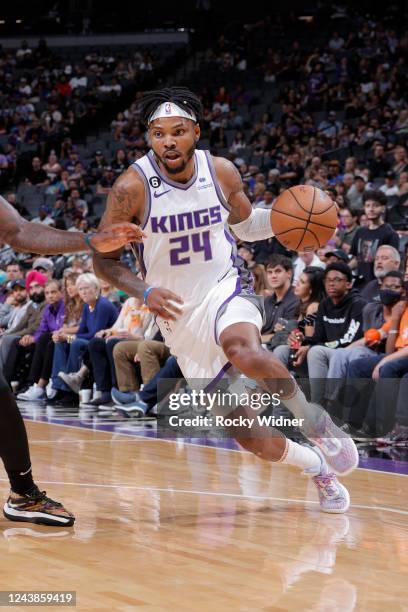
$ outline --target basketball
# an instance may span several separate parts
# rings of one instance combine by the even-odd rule
[[[326,193],[317,187],[306,185],[299,185],[290,188],[281,193],[273,204],[271,212],[271,226],[277,240],[289,250],[298,251],[315,250],[325,245],[334,234],[338,221],[338,210],[336,205]]]

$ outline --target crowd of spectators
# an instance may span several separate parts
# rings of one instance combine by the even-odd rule
[[[330,244],[316,252],[289,253],[274,238],[251,244],[239,244],[239,254],[253,273],[256,292],[265,296],[266,321],[262,333],[263,343],[299,377],[310,376],[310,399],[322,403],[360,434],[388,433],[388,440],[408,439],[408,415],[403,399],[408,379],[408,311],[406,306],[408,221],[408,105],[405,93],[408,36],[375,20],[357,19],[346,36],[333,27],[310,48],[310,41],[294,41],[284,50],[253,43],[267,38],[271,24],[267,21],[248,26],[232,43],[224,34],[203,57],[196,89],[205,108],[201,146],[232,160],[241,174],[245,191],[253,206],[269,210],[282,190],[302,182],[326,190],[339,206],[339,225]],[[3,244],[0,253],[2,291],[0,355],[9,381],[25,380],[28,390],[20,389],[19,398],[71,403],[94,382],[94,394],[86,401],[93,406],[115,404],[129,416],[144,414],[157,400],[157,378],[179,376],[178,366],[159,337],[149,314],[132,299],[125,301],[113,288],[100,286],[85,255],[69,258],[31,260],[30,256],[19,257]],[[3,114],[4,163],[17,168],[18,139],[36,147],[24,172],[11,175],[23,185],[38,187],[43,198],[35,221],[85,232],[96,223],[95,200],[106,197],[116,177],[149,149],[140,119],[140,90],[128,109],[118,113],[110,124],[111,156],[90,144],[85,156],[69,130],[64,133],[76,90],[87,85],[75,82],[69,95],[66,87],[93,67],[93,90],[103,71],[94,57],[67,77],[65,67],[60,74],[43,68],[57,79],[47,97],[41,94],[39,102],[47,103],[42,115],[32,108],[24,121],[19,110]],[[369,409],[355,406],[350,397],[340,397],[338,382],[354,375],[377,382]],[[401,378],[401,384],[393,387],[393,410],[384,411],[382,378]],[[21,85],[17,98],[8,97],[11,104],[40,89],[48,90],[39,76],[35,84]],[[30,214],[13,185],[5,196],[25,217]],[[364,334],[373,328],[380,330],[380,341],[367,340]],[[37,51],[27,54],[22,46],[18,61],[32,61]],[[32,121],[49,126],[51,137],[41,124],[32,143]],[[123,260],[138,271],[130,251],[125,251]],[[115,85],[103,95],[120,95]],[[118,75],[121,63],[110,57],[115,67]],[[61,113],[58,122],[49,112]],[[4,55],[4,67],[13,59]],[[243,86],[252,79],[253,89]]]

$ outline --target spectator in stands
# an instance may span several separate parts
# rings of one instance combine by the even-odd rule
[[[11,281],[19,279],[24,279],[24,273],[22,265],[17,261],[13,260],[8,263],[6,267],[7,281]]]
[[[299,251],[298,256],[294,264],[293,269],[294,270],[293,277],[293,284],[296,284],[299,278],[305,267],[309,266],[316,267],[325,268],[325,263],[321,261],[316,252],[314,251]]]
[[[399,237],[392,227],[384,222],[384,218],[386,206],[386,198],[384,194],[378,191],[368,190],[364,196],[364,210],[369,223],[368,227],[360,227],[354,236],[350,251],[354,258],[350,263],[350,268],[356,268],[359,275],[365,284],[374,279],[374,263],[375,255],[379,246],[386,244],[390,245],[398,250],[399,246]]]
[[[96,194],[104,193],[102,194],[108,194],[112,187],[117,177],[114,173],[112,166],[107,166],[103,171],[103,176],[97,181]]]
[[[4,294],[5,300],[1,305],[2,309],[2,319],[0,325],[0,345],[1,343],[1,335],[5,332],[17,326],[24,314],[29,303],[24,279],[16,279],[8,282]]]
[[[48,157],[47,163],[43,165],[43,170],[45,171],[50,182],[53,183],[58,176],[59,176],[62,171],[61,165],[59,164],[58,159],[54,151],[52,151]]]
[[[265,297],[269,296],[274,292],[271,288],[268,283],[266,272],[264,265],[260,264],[256,264],[251,268],[251,272],[254,279],[254,293],[257,295],[262,295]]]
[[[336,233],[335,240],[336,246],[349,254],[353,240],[353,239],[358,229],[358,214],[356,210],[345,207],[339,213],[341,224],[341,229]]]
[[[55,347],[52,372],[52,388],[61,391],[54,398],[55,402],[64,401],[64,395],[71,390],[78,394],[81,385],[88,373],[88,368],[81,364],[90,340],[102,329],[111,328],[117,317],[117,310],[110,301],[100,295],[100,287],[98,279],[93,274],[85,273],[77,277],[76,284],[79,295],[85,304],[82,314],[78,331],[75,335],[68,335],[67,341],[58,342]],[[74,376],[66,376],[70,374],[77,374]],[[67,397],[72,402],[72,397]]]
[[[397,249],[389,245],[384,244],[377,249],[374,261],[374,279],[367,283],[361,291],[361,296],[369,302],[380,302],[380,288],[382,280],[388,272],[399,270],[401,262],[401,257]]]
[[[395,147],[394,154],[394,162],[391,169],[396,175],[398,177],[403,173],[408,171],[408,157],[406,148],[400,145]]]
[[[95,152],[93,161],[90,164],[88,170],[90,180],[92,184],[96,184],[97,182],[103,175],[104,170],[107,164],[102,151],[97,149]]]
[[[92,365],[93,375],[98,393],[94,399],[90,400],[89,404],[95,406],[111,403],[111,388],[117,386],[115,371],[115,366],[113,356],[114,347],[125,340],[128,341],[138,341],[143,339],[143,330],[146,320],[149,316],[148,310],[143,308],[141,302],[135,298],[128,298],[123,305],[118,317],[113,326],[108,329],[100,330],[90,342],[88,346],[89,357]]]
[[[313,336],[302,338],[302,345],[297,351],[294,366],[299,367],[307,356],[307,362],[311,388],[311,400],[318,403],[322,403],[325,393],[325,380],[328,376],[332,356],[337,348],[343,348],[362,337],[362,312],[366,303],[352,287],[352,276],[351,271],[345,263],[333,263],[328,265],[324,272],[324,281],[327,297],[322,300],[317,311]]]
[[[355,175],[353,183],[347,192],[347,198],[350,203],[351,208],[359,210],[363,208],[363,197],[366,187],[366,180],[365,176],[360,173]]]
[[[24,354],[31,354],[32,360],[28,382],[32,382],[41,378],[44,379],[51,372],[53,349],[52,333],[61,327],[64,317],[64,309],[63,296],[60,287],[59,281],[51,280],[46,283],[44,292],[45,296],[45,307],[43,311],[39,326],[33,334],[14,342],[15,350],[9,352],[7,368],[9,373],[9,379],[15,378],[17,365],[22,358]],[[32,394],[28,398],[24,397],[23,399],[40,399]],[[45,395],[44,390],[40,391]]]
[[[13,321],[13,326],[8,328],[6,332],[2,335],[0,343],[0,367],[2,367],[6,377],[11,375],[14,368],[13,354],[17,352],[17,345],[25,346],[32,342],[32,338],[39,326],[45,304],[44,286],[48,280],[47,277],[38,272],[34,271],[27,275],[26,286],[30,300],[21,317],[18,317],[18,322]],[[21,282],[16,280],[11,282],[15,284]]]
[[[373,159],[369,161],[368,167],[370,171],[371,177],[385,177],[387,173],[390,169],[390,164],[386,158],[385,149],[383,144],[378,143],[374,146],[373,155]]]
[[[261,332],[263,343],[271,343],[274,337],[277,332],[290,332],[285,329],[285,324],[279,323],[277,319],[282,319],[287,321],[295,319],[299,306],[299,301],[294,292],[292,286],[293,266],[291,260],[284,256],[280,255],[273,255],[267,263],[266,270],[268,283],[273,292],[271,296],[267,297],[264,302],[265,308],[265,322]],[[282,334],[280,334],[277,341],[279,343],[283,342]]]
[[[135,363],[140,364],[141,376],[144,385],[147,385],[157,374],[166,362],[170,355],[168,347],[163,342],[152,339],[144,339],[137,341],[126,341],[119,343],[115,346],[113,354],[117,381],[117,387],[112,387],[111,394],[113,401],[117,404],[128,404],[134,402],[137,398],[136,393],[140,387],[136,372]]]
[[[49,207],[47,205],[43,204],[39,207],[39,211],[38,217],[33,218],[32,221],[36,223],[41,223],[47,225],[54,225],[54,220],[50,215],[51,211]]]
[[[129,165],[127,158],[125,149],[121,148],[116,150],[116,152],[111,166],[114,174],[115,179],[127,169]]]
[[[299,330],[304,337],[313,336],[316,314],[319,306],[325,295],[324,285],[323,281],[324,277],[324,271],[319,267],[308,266],[303,271],[294,287],[293,293],[298,300],[297,328],[289,334],[286,344],[278,345],[273,351],[276,357],[286,365],[290,365],[289,362],[291,350],[299,341],[302,336],[298,335]]]
[[[51,259],[44,257],[37,257],[33,262],[32,268],[46,276],[50,281],[53,277],[54,269],[54,265]]]
[[[28,401],[40,401],[53,398],[57,392],[48,387],[46,394],[46,388],[51,376],[55,343],[66,341],[68,336],[76,333],[79,328],[79,323],[83,306],[83,303],[79,296],[75,283],[79,275],[76,273],[69,273],[64,277],[63,284],[64,288],[62,296],[63,297],[64,313],[63,323],[52,334],[48,342],[44,339],[45,346],[39,349],[43,356],[43,360],[41,363],[33,359],[32,365],[28,377],[27,382],[32,385],[25,392],[18,395],[18,399]]]
[[[34,157],[32,160],[32,165],[31,170],[27,173],[26,177],[26,181],[28,184],[35,185],[39,187],[49,185],[50,181],[45,171],[41,166],[41,159],[38,157]]]
[[[387,379],[404,378],[408,370],[408,309],[406,300],[397,300],[392,309],[391,321],[385,348],[385,353],[380,353],[374,356],[356,359],[350,362],[348,372],[349,384],[356,380],[371,379],[378,382],[378,387],[367,411],[368,399],[367,389],[362,393],[363,401],[359,401],[359,407],[353,406],[351,412],[352,416],[351,425],[357,428],[364,422],[363,431],[366,435],[376,436],[380,433],[388,432],[393,427],[396,415],[400,416],[406,421],[402,425],[406,424],[407,416],[406,397],[398,396],[398,385],[387,383]]]
[[[387,197],[395,196],[399,194],[399,188],[396,182],[396,174],[392,171],[387,171],[385,178],[385,184],[380,187],[380,191]]]

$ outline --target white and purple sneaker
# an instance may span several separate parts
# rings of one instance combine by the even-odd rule
[[[319,448],[323,454],[326,460],[328,465],[335,474],[346,475],[350,473],[358,467],[359,457],[357,448],[352,438],[344,431],[335,425],[328,414],[324,413],[316,427],[313,428],[309,426],[307,430],[303,432],[305,436]]]
[[[339,482],[335,474],[329,472],[325,459],[321,451],[315,447],[311,447],[314,452],[321,458],[321,464],[320,473],[316,473],[306,470],[302,473],[312,476],[312,480],[317,488],[321,510],[326,513],[339,514],[345,513],[348,509],[350,505],[350,497],[347,488]]]

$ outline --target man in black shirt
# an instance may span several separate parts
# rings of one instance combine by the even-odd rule
[[[48,185],[50,182],[46,173],[41,166],[41,161],[39,157],[34,157],[32,160],[32,167],[28,173],[27,172],[26,180],[29,184],[41,186]]]
[[[354,259],[350,263],[351,268],[357,267],[358,273],[364,284],[374,279],[374,259],[379,246],[386,244],[392,246],[398,250],[399,246],[399,237],[392,227],[384,222],[384,217],[387,200],[385,195],[379,191],[370,190],[364,193],[364,210],[368,220],[369,225],[366,227],[361,227],[357,230],[352,243],[350,252]]]
[[[278,322],[279,317],[286,320],[296,319],[299,308],[299,300],[295,295],[292,288],[293,265],[290,259],[282,255],[275,254],[269,260],[266,269],[268,282],[274,293],[265,299],[265,322],[261,332],[263,342],[270,341],[277,332],[284,332],[283,324]]]
[[[321,301],[317,311],[313,336],[303,337],[301,346],[297,352],[295,366],[300,366],[307,355],[307,360],[310,382],[312,402],[320,403],[324,400],[326,378],[328,377],[330,362],[337,348],[345,348],[362,337],[363,309],[366,303],[352,287],[352,275],[348,266],[343,262],[329,264],[324,272],[324,283],[327,296]]]

